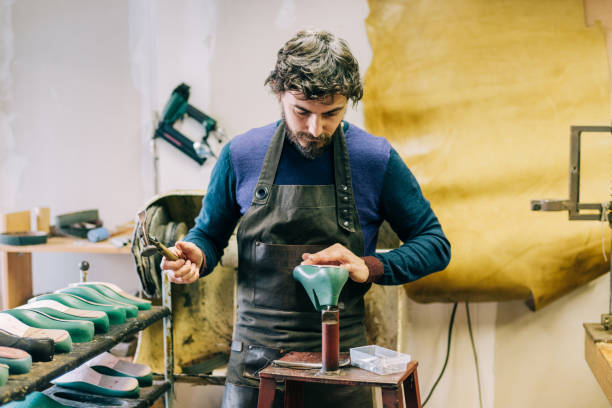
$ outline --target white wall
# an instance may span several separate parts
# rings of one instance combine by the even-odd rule
[[[276,102],[263,83],[283,42],[301,28],[315,27],[331,30],[348,41],[365,72],[372,56],[363,22],[369,12],[366,0],[272,0],[264,1],[230,0],[129,0],[46,0],[0,1],[0,211],[14,211],[47,204],[54,214],[96,207],[108,227],[132,219],[140,206],[153,195],[152,160],[149,144],[155,112],[162,109],[173,88],[182,81],[191,85],[191,103],[218,120],[230,136],[277,119],[279,110]],[[609,405],[583,359],[583,321],[597,321],[608,306],[609,280],[606,276],[533,314],[520,302],[473,304],[471,310],[478,351],[485,407],[604,407]],[[443,363],[451,304],[417,304],[403,297],[401,350],[418,359],[421,394],[425,398]],[[475,407],[479,405],[464,305],[459,305],[447,371],[427,407]],[[160,140],[160,190],[206,187],[213,160],[200,167],[165,142]],[[38,254],[34,256],[34,291],[53,290],[77,279],[77,264],[84,256],[69,254]],[[86,257],[92,265],[92,279],[111,280],[133,291],[139,286],[130,255]],[[200,400],[196,387],[181,386],[179,407]],[[362,127],[363,115],[360,107],[347,113],[348,120]]]
[[[42,2],[28,0],[13,2],[12,9],[13,58],[9,66],[11,99],[8,114],[12,119],[8,134],[1,135],[13,141],[2,154],[12,159],[2,163],[2,173],[8,182],[8,192],[3,192],[0,212],[25,210],[37,206],[50,206],[52,218],[58,214],[97,207],[106,226],[113,226],[131,219],[145,198],[139,169],[141,160],[139,138],[139,99],[130,76],[127,13],[127,4],[121,1],[101,2],[87,1],[82,2],[64,1]],[[131,290],[137,289],[138,280],[119,271],[133,268],[131,258],[125,255],[109,257],[69,254],[37,255],[33,256],[34,286],[35,293],[64,286],[78,277],[78,261],[88,259],[92,266],[90,278],[111,279]]]

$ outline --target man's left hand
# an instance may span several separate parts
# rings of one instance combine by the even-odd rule
[[[301,256],[303,260],[302,265],[336,265],[348,270],[350,278],[354,281],[359,283],[366,282],[369,276],[369,270],[363,259],[359,257],[343,245],[337,243],[323,250],[313,254],[305,253]]]

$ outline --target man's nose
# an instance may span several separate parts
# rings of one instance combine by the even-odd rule
[[[312,114],[314,115],[310,115],[308,123],[308,130],[311,135],[318,138],[323,132],[322,119],[317,115]]]

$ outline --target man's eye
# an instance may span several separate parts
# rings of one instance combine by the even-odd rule
[[[333,117],[337,116],[339,112],[337,111],[333,111],[335,112],[324,113],[323,116],[326,117]]]
[[[297,110],[296,113],[301,116],[307,116],[308,114],[308,112],[306,111]]]

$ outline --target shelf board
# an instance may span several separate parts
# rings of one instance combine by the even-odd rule
[[[130,247],[129,245],[118,248],[111,244],[110,239],[94,243],[86,239],[82,239],[73,237],[49,237],[46,244],[32,245],[24,245],[24,246],[0,244],[0,250],[7,252],[20,253],[64,252],[83,253],[118,254],[130,254]],[[113,237],[114,238],[123,237],[124,235]]]
[[[226,380],[226,376],[213,375],[207,374],[190,375],[184,374],[175,374],[174,379],[175,383],[179,382],[184,383],[188,383],[200,385],[225,385]]]
[[[112,325],[108,333],[96,335],[91,342],[81,343],[73,343],[73,350],[69,353],[56,354],[51,362],[34,362],[29,373],[18,375],[11,375],[6,385],[0,387],[0,404],[16,399],[23,399],[29,392],[42,389],[53,379],[77,367],[97,355],[108,350],[120,342],[157,321],[170,314],[169,310],[160,306],[153,306],[151,310],[139,311],[138,316],[130,319],[126,323],[119,325]]]
[[[109,397],[86,393],[57,386],[53,386],[43,392],[52,397],[59,402],[67,405],[71,403],[80,402],[81,404],[89,402],[98,406],[119,406],[123,408],[142,408],[151,406],[163,393],[170,389],[170,383],[165,381],[154,381],[153,385],[149,387],[140,387],[140,398],[125,398]]]

